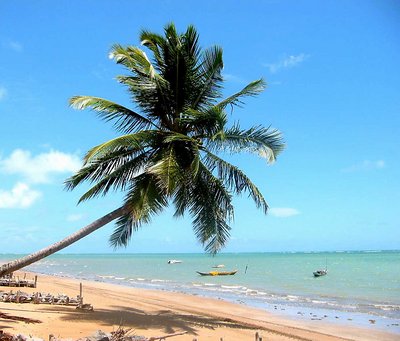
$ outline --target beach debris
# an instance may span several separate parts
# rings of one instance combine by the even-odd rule
[[[369,321],[371,324],[375,324],[376,322],[377,321],[373,319],[369,319]]]
[[[33,280],[26,279],[26,274],[24,274],[24,276],[21,280],[19,276],[13,276],[13,273],[12,273],[1,277],[0,278],[0,286],[19,287],[31,287],[36,288],[37,282],[37,276],[35,276]]]
[[[148,338],[144,336],[137,335],[133,335],[131,329],[125,328],[119,326],[117,330],[113,331],[110,333],[106,333],[102,330],[98,330],[90,336],[77,339],[76,341],[160,341],[165,340],[172,337],[187,334],[187,331],[173,333],[160,336],[152,337]],[[17,339],[13,338],[6,341],[39,341],[39,339]],[[49,341],[64,341],[60,338],[56,338],[53,334],[49,334]]]
[[[257,333],[256,331],[255,336],[255,341],[262,341],[263,340],[258,331]]]
[[[90,304],[81,304],[83,305],[79,305],[75,308],[78,310],[85,311],[94,311],[94,309],[92,305]]]
[[[19,341],[44,341],[43,339],[36,337],[34,337],[30,335],[27,336],[20,334],[20,339],[16,339]]]
[[[86,341],[110,341],[110,339],[109,335],[104,332],[100,330],[97,330],[93,335],[87,338],[86,337]]]
[[[22,303],[45,304],[75,306],[80,310],[85,311],[93,311],[93,306],[90,304],[83,304],[82,287],[82,283],[80,283],[80,294],[75,297],[71,297],[63,293],[55,295],[48,293],[37,292],[29,293],[23,292],[19,290],[14,293],[12,290],[8,292],[0,291],[0,301],[12,303]]]
[[[23,303],[46,304],[69,305],[78,305],[80,301],[80,297],[78,295],[76,298],[67,296],[66,294],[62,294],[54,295],[47,293],[35,292],[31,294],[25,292],[19,291],[15,292],[15,294],[12,290],[8,292],[0,292],[0,300],[4,302],[15,303]]]

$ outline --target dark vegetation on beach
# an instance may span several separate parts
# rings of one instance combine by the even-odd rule
[[[110,56],[127,70],[127,75],[117,77],[118,81],[126,87],[137,111],[105,99],[91,96],[73,96],[70,101],[72,107],[80,110],[88,108],[96,112],[100,118],[113,123],[120,136],[94,147],[85,154],[82,168],[64,183],[69,191],[86,182],[92,184],[91,188],[83,194],[79,202],[105,195],[111,190],[123,191],[126,195],[120,207],[59,242],[30,255],[0,267],[1,276],[31,264],[64,248],[110,222],[116,219],[116,226],[109,240],[113,247],[126,246],[134,232],[143,225],[151,222],[151,218],[172,204],[175,208],[175,217],[181,217],[186,213],[191,217],[194,233],[207,252],[214,254],[224,246],[229,238],[234,212],[232,196],[245,192],[263,212],[267,212],[268,206],[262,194],[242,170],[219,156],[222,152],[232,153],[251,152],[271,163],[284,148],[281,133],[277,130],[259,125],[243,129],[238,123],[228,126],[228,110],[241,105],[244,98],[257,95],[265,89],[265,82],[261,79],[252,82],[236,93],[226,98],[222,98],[223,78],[221,74],[223,66],[222,49],[216,46],[203,50],[198,43],[199,37],[194,27],[190,25],[184,33],[178,33],[174,24],[167,24],[162,35],[145,30],[140,33],[140,41],[152,56],[150,59],[141,47],[114,45]]]

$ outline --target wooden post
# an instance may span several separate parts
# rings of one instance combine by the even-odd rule
[[[80,283],[80,288],[79,307],[82,308],[83,304],[83,295],[82,297],[83,293],[83,290],[82,283]]]
[[[39,304],[39,294],[40,293],[36,292],[34,298],[33,302],[35,303],[33,304]]]
[[[34,286],[34,288],[36,288],[37,282],[37,275],[35,275]]]

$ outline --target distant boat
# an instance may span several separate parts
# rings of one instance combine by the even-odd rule
[[[328,273],[327,269],[323,270],[318,270],[313,272],[314,277],[318,277],[327,275],[327,271]]]
[[[183,261],[179,260],[171,259],[173,260],[168,260],[167,264],[168,262],[168,264],[172,264],[183,263],[181,262]]]
[[[221,264],[213,266],[213,268],[223,268],[226,266],[224,264]]]
[[[318,277],[327,275],[328,272],[327,267],[327,259],[326,261],[326,266],[324,270],[323,269],[317,270],[313,272],[314,277]]]
[[[201,272],[197,271],[198,274],[202,276],[219,276],[234,275],[236,274],[238,270],[233,270],[235,271],[219,271]]]

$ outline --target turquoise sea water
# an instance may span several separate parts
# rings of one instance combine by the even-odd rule
[[[203,254],[88,254],[54,255],[30,266],[26,270],[54,275],[108,282],[128,286],[180,292],[219,298],[264,309],[268,311],[301,319],[324,320],[335,322],[358,324],[392,331],[400,333],[400,251],[382,252],[283,253],[244,253],[220,254],[215,257]],[[218,277],[201,277],[195,271],[208,272],[217,264],[225,264],[224,270],[238,270],[237,275]],[[312,272],[325,267],[327,263],[328,276],[314,278]],[[0,255],[0,263],[19,257],[15,255]],[[175,264],[168,264],[169,259],[177,259],[183,262]]]

